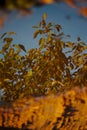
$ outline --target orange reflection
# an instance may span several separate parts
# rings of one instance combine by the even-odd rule
[[[87,7],[81,7],[79,10],[80,14],[87,18]]]
[[[41,3],[46,4],[50,4],[54,2],[54,0],[41,0]]]

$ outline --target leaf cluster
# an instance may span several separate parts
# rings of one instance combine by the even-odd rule
[[[16,35],[15,34],[14,32],[4,33],[0,38],[2,40],[3,46],[0,51],[0,89],[4,89],[5,93],[2,98],[2,100],[10,101],[14,101],[15,99],[24,97],[35,96],[47,95],[51,93],[58,93],[66,91],[67,89],[71,89],[74,86],[78,86],[82,87],[86,85],[87,85],[87,55],[86,50],[87,52],[87,47],[86,43],[82,42],[80,38],[77,38],[77,42],[65,41],[63,39],[66,35],[62,32],[62,28],[61,25],[52,23],[52,22],[47,23],[46,20],[46,13],[44,13],[42,19],[37,26],[33,26],[34,29],[35,27],[34,38],[40,37],[39,42],[38,41],[39,47],[37,48],[33,48],[28,51],[27,52],[23,44],[14,44],[13,41],[12,34]],[[26,55],[22,55],[22,50],[25,54]]]

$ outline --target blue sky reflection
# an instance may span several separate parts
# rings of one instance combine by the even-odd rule
[[[70,7],[66,4],[62,3],[58,4],[56,4],[43,6],[38,8],[33,8],[33,14],[26,17],[18,17],[17,12],[18,11],[13,11],[9,16],[6,22],[5,21],[5,25],[0,31],[0,35],[5,32],[13,31],[17,33],[17,35],[14,40],[19,44],[24,44],[27,49],[34,48],[38,47],[38,37],[37,39],[33,39],[33,34],[35,30],[32,27],[32,26],[37,25],[40,21],[44,12],[48,13],[47,14],[47,21],[49,22],[53,21],[51,22],[57,23],[61,25],[65,34],[70,34],[71,36],[70,40],[75,41],[76,41],[77,37],[79,37],[80,36],[83,42],[87,42],[87,19],[78,15],[77,10]]]

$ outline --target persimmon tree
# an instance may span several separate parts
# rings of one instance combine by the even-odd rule
[[[3,33],[0,39],[3,44],[3,46],[0,51],[0,89],[4,89],[5,93],[2,97],[2,100],[10,101],[14,101],[15,99],[24,97],[35,96],[47,95],[51,93],[55,94],[58,93],[66,91],[71,88],[75,86],[83,87],[83,86],[87,85],[87,55],[86,50],[87,52],[87,47],[86,43],[82,42],[80,38],[78,37],[76,42],[71,42],[70,40],[66,41],[64,37],[69,37],[69,35],[65,35],[62,31],[62,29],[61,25],[50,22],[48,23],[46,20],[46,13],[44,13],[42,19],[38,24],[37,26],[32,26],[35,30],[34,34],[34,38],[40,37],[38,43],[39,47],[37,48],[33,48],[27,51],[26,50],[23,44],[15,44],[12,35],[16,33],[13,32]],[[21,53],[23,51],[25,54]]]

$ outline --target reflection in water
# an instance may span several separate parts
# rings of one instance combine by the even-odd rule
[[[87,6],[87,1],[85,0],[36,0],[38,1],[34,0],[30,1],[28,0],[24,0],[26,1],[22,0],[21,1],[19,0],[14,0],[16,1],[10,0],[1,0],[0,3],[0,29],[3,27],[8,15],[13,11],[11,10],[16,10],[14,9],[18,10],[18,17],[23,16],[27,16],[31,15],[33,11],[32,12],[33,8],[32,10],[33,7],[37,7],[47,4],[51,4],[55,2],[60,3],[60,2],[64,2],[71,6],[71,7],[79,9],[78,10],[79,14],[85,17],[86,19],[87,17],[87,9],[86,4]]]

